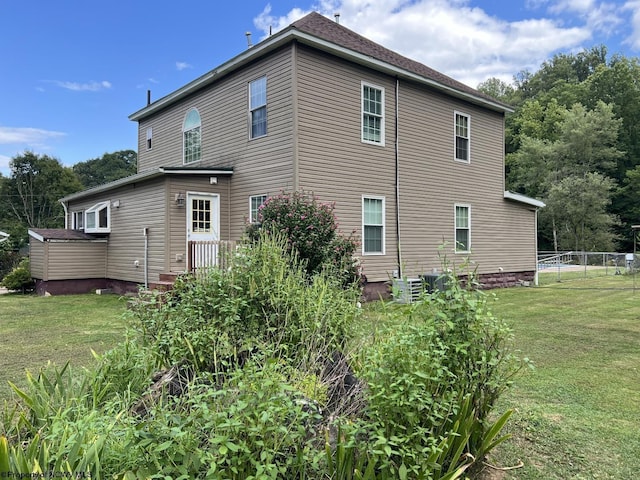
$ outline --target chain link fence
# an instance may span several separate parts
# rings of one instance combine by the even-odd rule
[[[539,280],[541,284],[573,279],[601,277],[616,275],[636,275],[640,270],[640,255],[632,253],[606,252],[578,252],[574,251],[560,252],[543,252],[538,252],[538,264]]]

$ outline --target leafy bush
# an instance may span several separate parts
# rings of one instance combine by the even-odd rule
[[[0,242],[0,279],[4,278],[7,274],[11,272],[18,264],[21,258],[19,252],[14,249],[11,240]]]
[[[279,355],[302,359],[312,354],[325,354],[344,348],[347,328],[358,313],[357,302],[359,291],[356,287],[345,288],[328,272],[320,272],[310,281],[296,256],[287,251],[285,239],[261,235],[255,244],[242,245],[235,256],[231,258],[229,270],[213,269],[206,278],[181,277],[157,308],[147,308],[149,301],[143,301],[131,310],[132,323],[141,335],[158,353],[165,364],[170,365],[186,359],[194,366],[210,366],[216,359],[254,348],[274,345]],[[157,299],[150,299],[150,303],[157,305]]]
[[[268,234],[283,234],[287,239],[287,248],[290,253],[295,252],[295,256],[303,261],[308,275],[311,276],[325,269],[331,268],[334,273],[340,276],[344,283],[351,283],[360,280],[360,272],[354,257],[358,243],[353,237],[353,232],[348,238],[338,233],[338,224],[334,213],[335,205],[321,202],[314,196],[304,192],[284,193],[268,198],[259,209],[258,218],[260,223],[249,225],[246,232],[250,240],[257,241],[262,231]]]
[[[31,276],[29,259],[24,257],[20,262],[12,271],[3,278],[0,284],[10,290],[18,290],[24,293],[33,289],[35,283]]]
[[[367,416],[370,436],[375,439],[376,451],[384,455],[383,470],[397,476],[401,469],[410,472],[410,477],[418,477],[437,470],[442,474],[453,472],[473,459],[477,462],[503,438],[497,437],[510,411],[492,425],[488,420],[496,399],[508,386],[521,364],[508,348],[510,332],[505,323],[495,318],[488,309],[487,293],[478,289],[472,272],[464,281],[450,271],[445,273],[447,289],[424,295],[420,301],[407,305],[388,305],[385,316],[394,318],[389,327],[377,333],[375,344],[362,351],[362,367],[360,374],[367,382],[369,389]]]

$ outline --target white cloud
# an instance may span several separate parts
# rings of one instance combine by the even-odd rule
[[[188,64],[190,63],[182,62],[176,62],[176,67],[178,71],[181,71],[187,69],[192,68],[192,65]]]
[[[64,137],[66,134],[62,132],[53,131],[35,128],[23,127],[4,127],[0,126],[0,144],[9,144],[33,146],[40,146],[48,140]]]
[[[625,39],[625,43],[629,45],[636,50],[640,50],[640,0],[633,0],[625,3],[623,9],[625,11],[630,13],[630,21],[632,29],[632,34]]]
[[[86,83],[82,83],[66,81],[54,81],[51,82],[60,87],[73,91],[91,91],[93,92],[112,88],[112,84],[108,81],[104,80],[99,82],[95,81],[90,82]]]
[[[513,81],[513,75],[523,70],[535,71],[542,62],[557,52],[579,50],[593,38],[594,30],[610,30],[620,23],[619,6],[605,3],[596,4],[595,0],[562,0],[554,2],[530,0],[526,5],[538,7],[546,4],[548,14],[510,22],[490,15],[480,8],[471,6],[469,0],[370,0],[366,3],[359,0],[320,0],[314,9],[332,19],[339,11],[341,24],[395,51],[427,65],[473,87],[493,76],[508,82]],[[267,35],[270,27],[277,31],[309,12],[296,9],[281,17],[273,17],[269,6],[253,22]],[[640,31],[640,13],[638,23]],[[561,18],[559,12],[564,12]]]
[[[8,176],[9,174],[9,163],[11,159],[10,157],[0,154],[0,173],[3,173],[3,175]]]

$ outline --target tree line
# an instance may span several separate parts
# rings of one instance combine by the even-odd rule
[[[631,251],[633,247],[632,225],[640,223],[640,134],[637,130],[640,118],[640,64],[638,59],[618,55],[608,56],[606,47],[601,46],[573,54],[559,54],[542,64],[537,73],[519,72],[511,85],[494,78],[481,83],[478,89],[514,107],[514,113],[507,116],[505,134],[506,189],[543,200],[547,205],[539,214],[539,249],[545,250],[612,251]]]
[[[64,210],[58,199],[73,193],[110,182],[137,173],[137,153],[132,150],[123,150],[112,153],[105,153],[102,157],[80,162],[70,167],[66,167],[56,158],[27,151],[12,158],[10,162],[10,176],[6,177],[0,174],[0,229],[10,234],[11,247],[16,249],[25,245],[28,240],[27,229],[32,228],[64,228]]]

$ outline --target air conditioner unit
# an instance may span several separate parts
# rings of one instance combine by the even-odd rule
[[[393,284],[393,292],[395,301],[399,303],[411,303],[418,300],[424,289],[423,280],[422,278],[408,278],[406,279],[394,279]]]
[[[446,278],[439,274],[436,273],[432,274],[426,274],[421,277],[424,283],[424,289],[429,293],[433,293],[436,291],[445,291],[447,288],[446,282],[447,284]]]

